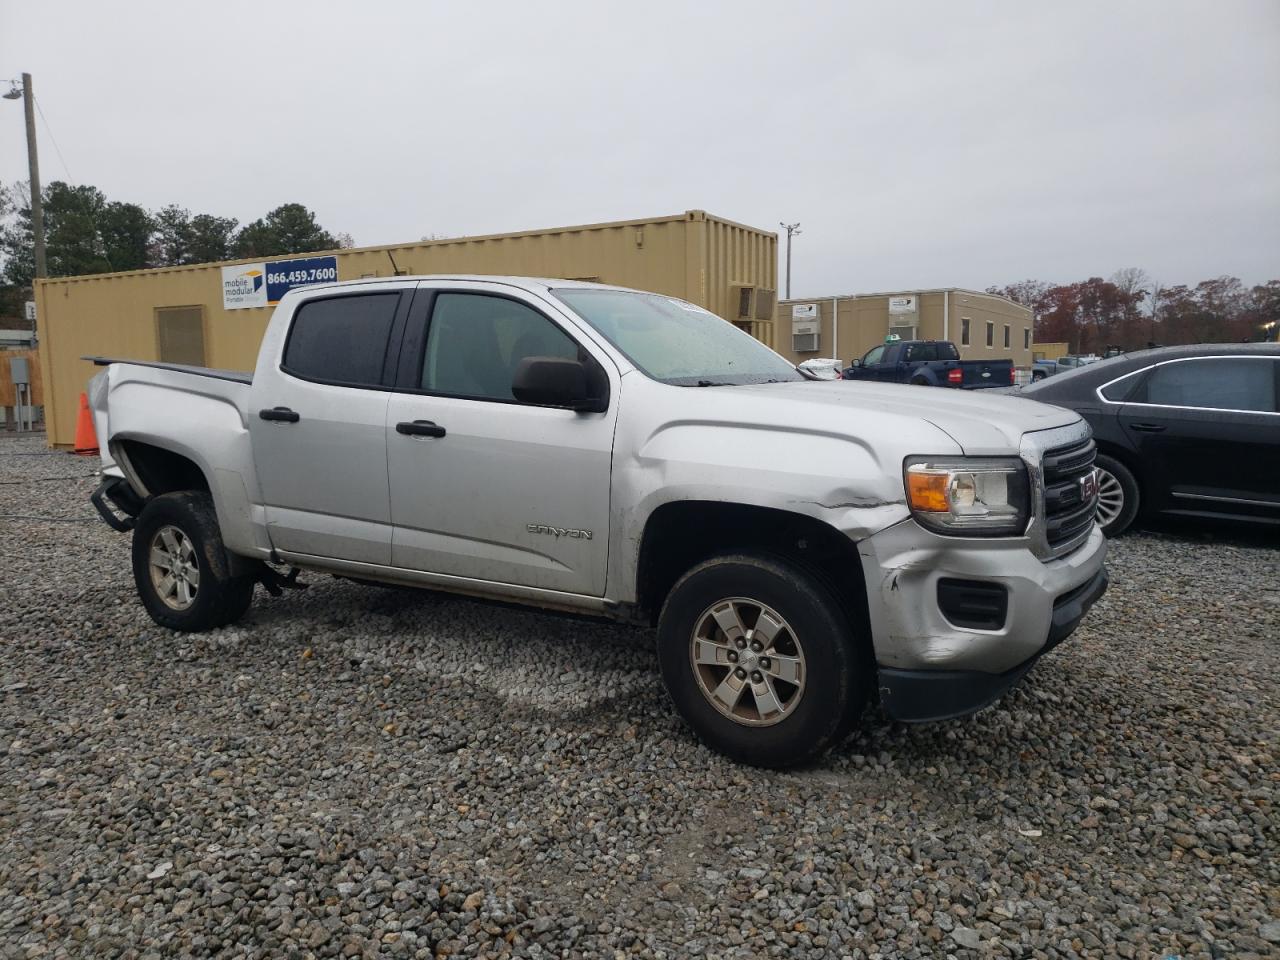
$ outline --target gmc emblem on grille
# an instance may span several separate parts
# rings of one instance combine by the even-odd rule
[[[1096,471],[1091,471],[1079,480],[1081,500],[1084,502],[1097,499],[1099,491],[1097,476]]]

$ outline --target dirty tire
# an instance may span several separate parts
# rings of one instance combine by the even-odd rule
[[[658,653],[663,680],[675,707],[706,745],[740,762],[768,768],[783,768],[806,763],[840,740],[863,713],[872,685],[874,666],[860,651],[843,607],[818,578],[784,559],[762,554],[736,554],[709,559],[687,572],[669,592],[658,625]],[[769,725],[746,725],[723,714],[702,690],[691,653],[693,637],[710,609],[730,598],[748,598],[767,606],[786,622],[803,651],[805,684],[790,713]]]
[[[1110,475],[1118,485],[1122,499],[1119,512],[1105,522],[1101,512],[1098,517],[1103,533],[1108,537],[1116,537],[1125,532],[1133,523],[1137,517],[1141,504],[1141,496],[1137,481],[1133,474],[1123,463],[1109,456],[1098,454],[1094,463],[1100,472],[1100,484],[1106,484],[1106,475]]]
[[[206,492],[185,491],[161,495],[148,501],[139,516],[133,532],[132,563],[136,587],[145,608],[154,621],[161,626],[185,632],[199,632],[230,624],[243,616],[251,604],[255,580],[252,576],[230,576],[228,561],[211,499]],[[199,575],[198,586],[187,609],[173,609],[161,596],[152,576],[151,554],[153,538],[164,527],[176,528],[190,541]]]

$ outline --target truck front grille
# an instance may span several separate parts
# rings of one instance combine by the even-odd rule
[[[1088,533],[1093,523],[1097,507],[1096,483],[1088,483],[1093,474],[1097,448],[1091,438],[1080,442],[1046,451],[1043,457],[1043,470],[1046,539],[1050,548],[1055,551]]]

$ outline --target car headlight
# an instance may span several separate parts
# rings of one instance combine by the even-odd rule
[[[1030,493],[1026,467],[1017,457],[919,457],[908,457],[904,464],[904,480],[908,504],[915,520],[925,527],[936,532],[955,536],[1009,536],[1024,533],[1030,514]]]

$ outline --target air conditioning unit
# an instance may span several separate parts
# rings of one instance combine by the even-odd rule
[[[755,319],[756,288],[751,285],[731,285],[731,303],[736,311],[735,315],[736,319],[745,320]]]
[[[819,351],[819,335],[816,331],[811,333],[797,333],[793,334],[793,345],[792,349],[794,353],[815,352]]]
[[[773,321],[776,302],[776,291],[769,289],[757,288],[755,296],[755,307],[754,316],[757,320],[768,321]]]

